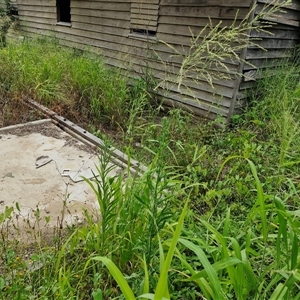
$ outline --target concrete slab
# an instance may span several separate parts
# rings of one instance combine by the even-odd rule
[[[80,175],[92,177],[92,171],[96,171],[95,166],[98,162],[98,156],[94,150],[58,128],[49,120],[40,122],[0,129],[0,213],[4,211],[6,206],[15,206],[17,202],[22,210],[18,213],[18,217],[34,222],[38,214],[41,219],[50,217],[49,225],[54,226],[58,224],[69,225],[83,221],[82,209],[97,210],[96,196],[86,182],[82,181]],[[116,166],[111,174],[112,176],[121,172],[121,168]]]

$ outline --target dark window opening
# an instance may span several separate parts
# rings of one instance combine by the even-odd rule
[[[18,12],[17,8],[13,7],[11,10],[11,15],[14,16],[18,16]]]
[[[155,39],[157,35],[158,22],[159,12],[159,8],[160,0],[143,1],[139,0],[131,0],[130,21],[130,35],[134,37],[141,38],[151,38]]]
[[[156,31],[143,29],[131,29],[131,33],[137,34],[145,36],[155,37],[156,35]]]
[[[71,17],[70,4],[70,0],[57,0],[57,18],[58,22],[62,22],[71,23]]]
[[[14,0],[14,2],[10,1],[6,1],[6,11],[7,15],[12,16],[18,16],[18,13],[17,4]]]

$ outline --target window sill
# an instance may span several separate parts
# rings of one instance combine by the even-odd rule
[[[56,25],[61,26],[67,27],[71,27],[72,26],[71,22],[64,22],[60,21],[56,23]]]
[[[145,40],[153,42],[157,42],[158,40],[157,36],[153,36],[145,35],[134,33],[130,33],[129,35],[128,33],[128,38],[137,39],[145,41]]]

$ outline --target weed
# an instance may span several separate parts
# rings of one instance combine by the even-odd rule
[[[41,102],[51,108],[55,108],[67,116],[70,114],[71,119],[79,119],[84,118],[89,120],[91,125],[95,125],[100,122],[103,124],[108,124],[113,128],[125,128],[127,123],[131,123],[131,127],[133,126],[132,121],[135,117],[131,116],[131,121],[127,122],[128,114],[138,110],[133,107],[128,111],[128,102],[130,102],[130,92],[128,87],[129,83],[127,77],[118,69],[109,69],[104,65],[100,56],[86,51],[79,55],[75,54],[72,50],[59,46],[55,39],[43,38],[37,39],[27,39],[21,44],[10,43],[0,51],[1,62],[0,63],[2,70],[0,77],[0,93],[15,98],[22,98],[30,97]]]
[[[220,227],[213,226],[201,218],[198,219],[201,225],[196,227],[200,229],[202,225],[207,230],[206,237],[197,238],[193,237],[179,238],[180,229],[183,221],[182,216],[179,222],[179,226],[173,234],[172,242],[167,243],[170,247],[167,259],[167,269],[164,264],[156,289],[155,299],[169,299],[167,273],[173,256],[177,257],[181,263],[181,270],[177,272],[184,276],[183,282],[194,282],[200,289],[206,299],[225,299],[229,298],[240,299],[263,299],[277,299],[281,297],[285,299],[294,299],[300,297],[298,285],[299,276],[298,265],[298,236],[299,224],[286,209],[282,201],[275,198],[274,205],[266,207],[265,202],[266,196],[263,192],[261,183],[258,177],[254,164],[248,160],[249,165],[257,187],[257,201],[245,219],[257,220],[253,213],[259,213],[260,219],[256,230],[252,232],[247,222],[240,223],[241,228],[239,237],[232,237],[231,232],[235,228],[231,225],[232,221],[229,209],[222,221],[222,232]],[[120,271],[113,262],[103,256],[94,258],[104,263],[120,287],[122,292],[126,299],[135,299],[133,292],[129,287]],[[271,214],[272,222],[278,228],[277,241],[274,237],[273,228],[267,228],[267,214]],[[176,247],[177,239],[183,247],[195,253],[199,263],[191,255],[186,256],[181,246]],[[146,294],[140,296],[148,299],[152,299],[150,295]],[[283,271],[277,272],[270,271],[279,268]],[[147,279],[147,268],[144,273]],[[259,268],[255,267],[258,262]],[[183,212],[187,209],[185,205]],[[199,266],[200,270],[194,267]],[[148,292],[148,285],[146,291]]]
[[[161,262],[161,267],[160,274],[157,285],[155,290],[155,294],[149,294],[149,276],[148,272],[147,263],[144,264],[145,270],[144,268],[145,274],[144,287],[143,292],[145,293],[137,298],[154,299],[169,299],[168,282],[168,274],[171,263],[173,257],[183,224],[185,215],[187,210],[187,201],[179,218],[178,224],[172,238],[166,258],[161,250],[160,254]],[[86,267],[89,265],[91,261],[100,261],[106,266],[113,277],[118,284],[121,289],[122,293],[127,300],[131,300],[136,299],[132,290],[127,283],[125,278],[115,264],[109,259],[105,257],[99,257],[97,256],[92,258],[87,262]]]
[[[5,0],[4,3],[4,9],[1,5],[0,8],[0,48],[6,46],[7,44],[7,39],[6,39],[8,32],[10,28],[13,24],[16,24],[17,19],[16,14],[17,16],[17,13],[14,8],[10,1],[11,0]]]
[[[74,119],[81,121],[88,120],[90,128],[103,138],[102,128],[114,129],[95,169],[101,175],[86,181],[94,192],[99,208],[98,215],[85,211],[86,223],[65,233],[56,232],[51,244],[44,247],[40,243],[25,256],[19,255],[19,245],[9,243],[7,236],[9,229],[2,224],[1,249],[3,264],[0,286],[2,299],[99,299],[124,298],[133,299],[137,295],[146,299],[299,299],[299,188],[299,86],[298,65],[277,69],[260,84],[254,100],[244,114],[235,118],[235,127],[216,130],[211,123],[201,122],[189,114],[177,109],[162,115],[151,104],[151,76],[129,83],[119,69],[110,70],[104,66],[101,58],[86,51],[78,52],[60,47],[56,40],[26,40],[20,45],[9,44],[0,50],[0,94],[5,96],[5,109],[9,107],[11,97],[16,101],[26,95],[44,103],[62,113],[71,111]],[[115,140],[116,129],[122,133],[123,148],[130,156],[134,155],[150,166],[139,178],[130,174],[130,160],[126,171],[116,175],[110,161],[110,143]],[[200,36],[193,35],[192,43],[195,47],[183,61],[183,67],[175,82],[177,87],[183,88],[193,66],[203,75],[201,65],[209,62],[196,59],[201,52]],[[39,210],[35,210],[36,229],[40,220]],[[219,66],[228,58],[226,53],[221,58]],[[228,40],[231,33],[224,30],[223,33]],[[216,44],[215,53],[220,50]]]

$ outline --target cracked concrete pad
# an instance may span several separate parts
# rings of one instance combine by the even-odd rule
[[[50,217],[49,225],[56,226],[59,222],[70,225],[76,222],[81,222],[83,217],[82,208],[98,211],[96,197],[86,182],[80,180],[80,174],[92,176],[95,166],[98,162],[98,155],[86,145],[61,130],[50,122],[42,124],[22,127],[5,131],[0,129],[0,213],[4,211],[6,205],[16,207],[17,202],[21,209],[18,217],[27,218],[34,221],[36,212],[38,207],[41,218]],[[112,176],[122,171],[117,166],[111,174]],[[65,170],[68,170],[70,176],[66,176]],[[64,201],[66,205],[64,210]]]

